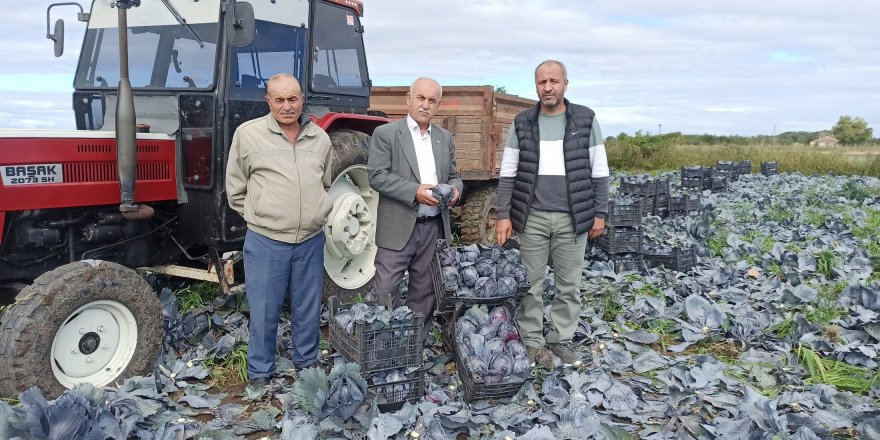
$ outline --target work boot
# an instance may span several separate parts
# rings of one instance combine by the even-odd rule
[[[554,363],[552,354],[548,351],[546,347],[538,347],[526,346],[527,356],[530,362],[534,364],[536,363],[548,369],[554,368]]]
[[[527,357],[530,362],[534,363],[539,350],[539,348],[537,347],[530,346],[526,346]]]
[[[576,362],[582,359],[582,355],[575,350],[570,344],[563,343],[559,343],[550,345],[550,351],[558,357],[559,357],[563,364],[570,366]]]

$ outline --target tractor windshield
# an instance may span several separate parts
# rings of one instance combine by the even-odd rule
[[[192,32],[179,22],[172,12],[159,1],[145,1],[139,6],[128,10],[129,77],[133,89],[210,89],[214,86],[217,48],[220,32],[219,20],[220,0],[169,0],[169,2],[190,27]],[[94,2],[74,84],[76,89],[115,88],[119,80],[119,42],[117,9],[109,7],[112,2]]]

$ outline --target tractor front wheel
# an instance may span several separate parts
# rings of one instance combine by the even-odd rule
[[[375,272],[374,261],[377,249],[375,242],[376,220],[379,198],[379,193],[370,187],[366,164],[370,140],[370,135],[352,130],[340,129],[329,132],[334,154],[332,173],[333,178],[329,193],[333,200],[334,206],[324,230],[326,241],[324,252],[324,265],[325,269],[324,290],[325,299],[335,295],[344,303],[358,294],[366,294],[371,287]]]
[[[42,275],[18,294],[16,302],[7,309],[0,320],[0,395],[15,395],[33,386],[39,386],[48,397],[55,397],[80,383],[104,386],[132,376],[147,373],[153,369],[162,345],[163,327],[162,307],[157,296],[142,277],[132,270],[120,265],[104,261],[89,260],[67,264]]]

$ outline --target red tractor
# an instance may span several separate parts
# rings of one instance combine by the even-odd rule
[[[299,78],[307,95],[306,112],[329,133],[334,146],[334,208],[326,228],[326,288],[336,294],[367,288],[373,276],[375,213],[379,195],[369,187],[365,163],[370,133],[387,119],[368,115],[370,83],[362,36],[363,3],[359,0],[244,1],[226,0],[95,1],[89,13],[80,12],[79,19],[88,23],[74,80],[73,104],[78,131],[0,131],[0,285],[26,284],[0,317],[0,395],[12,395],[36,384],[51,396],[84,381],[101,386],[153,369],[162,340],[162,310],[155,292],[134,268],[165,265],[223,268],[230,253],[240,250],[247,225],[227,204],[223,182],[231,135],[239,124],[269,112],[263,98],[268,77],[283,71]],[[63,21],[47,37],[55,41],[56,56],[63,51]]]

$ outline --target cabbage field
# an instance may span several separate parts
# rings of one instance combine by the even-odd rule
[[[357,405],[366,388],[357,370],[334,355],[324,355],[326,370],[294,372],[288,349],[289,322],[279,330],[279,373],[268,390],[255,390],[238,383],[247,334],[247,307],[242,297],[222,298],[190,286],[176,293],[168,287],[161,294],[165,315],[165,348],[155,373],[103,389],[81,386],[47,402],[37,387],[0,404],[0,438],[45,439],[331,439],[727,439],[879,439],[880,430],[880,180],[866,177],[784,173],[771,177],[747,173],[721,191],[700,193],[701,211],[662,218],[648,215],[643,222],[645,250],[697,246],[698,265],[686,272],[643,266],[637,271],[619,271],[594,248],[588,253],[583,269],[581,323],[573,341],[583,358],[574,365],[534,366],[531,371],[511,361],[522,357],[522,347],[491,347],[493,356],[509,356],[511,374],[522,374],[526,381],[511,399],[464,401],[459,367],[443,347],[443,331],[437,326],[433,344],[424,350],[424,397],[395,411],[380,411],[374,404]],[[551,274],[544,286],[545,298],[551,298],[555,289]],[[498,318],[507,336],[511,334],[506,315]],[[673,185],[673,196],[684,192]],[[417,374],[412,368],[399,374]]]

